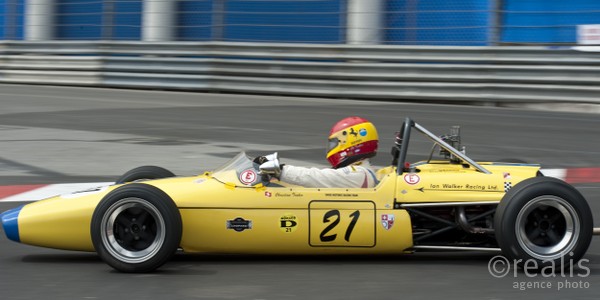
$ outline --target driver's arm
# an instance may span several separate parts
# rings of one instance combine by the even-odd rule
[[[369,175],[368,170],[363,167],[355,166],[350,166],[338,169],[324,169],[300,167],[285,165],[282,170],[280,178],[281,181],[309,188],[364,188],[376,186],[375,185],[374,179]]]

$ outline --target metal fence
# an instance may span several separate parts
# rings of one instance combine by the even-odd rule
[[[56,41],[52,42],[0,42],[0,82],[156,89],[182,89],[190,91],[231,92],[266,94],[422,101],[497,103],[512,102],[563,102],[600,103],[600,54],[569,49],[551,49],[539,47],[460,47],[323,45],[309,44],[198,42],[157,43],[139,42],[121,42]]]
[[[576,44],[578,25],[591,24],[600,24],[600,1],[594,0],[549,1],[537,0],[292,0],[0,0],[0,40],[32,40],[39,39],[35,31],[45,32],[40,39],[59,40],[146,40],[146,32],[155,30],[167,32],[168,40],[186,41],[274,42],[315,43],[341,44],[348,43],[367,43],[405,45],[471,45]],[[357,32],[362,37],[353,41],[352,32]]]

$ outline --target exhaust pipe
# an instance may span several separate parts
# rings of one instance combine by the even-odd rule
[[[492,234],[494,233],[494,229],[489,228],[473,227],[468,221],[466,214],[465,207],[463,206],[458,206],[457,209],[458,214],[456,216],[456,221],[461,229],[466,232],[470,233],[481,234]]]

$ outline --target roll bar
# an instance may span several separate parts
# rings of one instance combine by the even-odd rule
[[[397,174],[401,176],[404,172],[406,159],[411,132],[413,127],[442,148],[446,150],[465,163],[476,169],[476,170],[485,174],[491,174],[491,172],[477,163],[460,151],[456,149],[426,129],[409,118],[406,118],[400,130],[396,135],[395,145],[392,151],[393,158],[392,165],[397,165]]]

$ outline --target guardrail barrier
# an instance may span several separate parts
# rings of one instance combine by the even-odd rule
[[[551,48],[534,46],[500,47],[357,45],[338,44],[334,45],[267,43],[189,42],[68,41],[0,41],[0,82],[82,86],[186,90],[194,91],[336,97],[370,99],[490,103],[513,102],[565,102],[600,103],[600,53],[579,51],[571,48]]]

